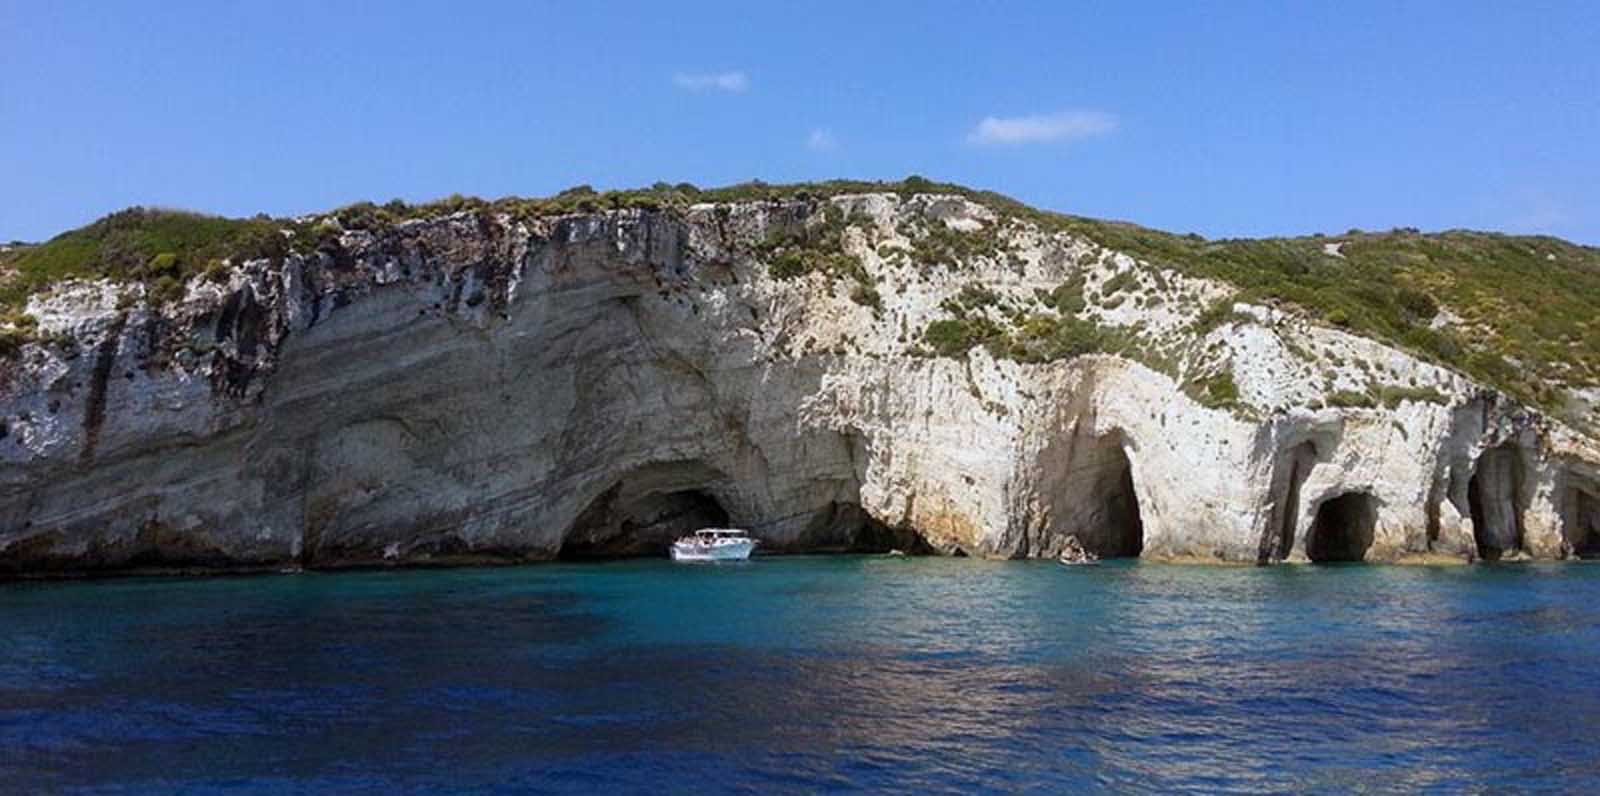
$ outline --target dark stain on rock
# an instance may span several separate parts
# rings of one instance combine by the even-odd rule
[[[179,342],[168,333],[172,324],[156,313],[146,314],[136,329],[128,332],[127,337],[136,344],[131,353],[140,367],[147,371],[164,369],[170,365]]]
[[[230,295],[216,318],[216,343],[234,339],[234,347],[240,360],[255,360],[256,352],[261,345],[262,326],[267,320],[267,314],[250,285],[245,285]]]
[[[447,303],[452,308],[460,308],[462,301],[462,297],[464,286],[464,280],[457,278],[452,278],[451,283],[450,295]]]
[[[309,567],[317,563],[318,553],[322,543],[322,520],[307,522],[302,531],[301,545],[298,556],[298,563],[304,567]]]
[[[96,346],[96,357],[85,405],[84,423],[85,440],[79,463],[86,464],[92,463],[105,417],[109,377],[116,360],[122,332],[126,322],[126,315],[118,314],[112,321],[104,339]]]
[[[227,357],[218,351],[212,375],[214,389],[230,397],[239,398],[244,396],[249,385],[257,370],[257,365],[253,362],[247,362]]]
[[[217,314],[214,332],[215,339],[219,343],[225,342],[231,338],[236,321],[240,311],[240,307],[244,300],[244,295],[248,290],[248,286],[230,294]]]
[[[255,357],[260,336],[263,314],[259,304],[255,300],[253,291],[247,286],[239,292],[243,295],[237,318],[235,329],[237,350],[241,358],[251,359]]]

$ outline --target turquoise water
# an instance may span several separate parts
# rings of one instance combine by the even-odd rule
[[[869,557],[768,558],[739,565],[673,565],[664,561],[190,580],[147,579],[0,586],[0,793],[150,794],[805,793],[1139,793],[1472,794],[1579,793],[1600,791],[1600,566],[1198,568],[1134,563],[1069,569],[1051,563]]]

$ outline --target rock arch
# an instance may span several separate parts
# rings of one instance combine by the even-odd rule
[[[651,464],[629,471],[588,504],[563,536],[559,557],[566,559],[600,558],[662,554],[673,539],[699,528],[728,526],[732,518],[719,494],[725,493],[725,475],[699,460]]]
[[[1526,483],[1526,464],[1522,451],[1511,441],[1483,451],[1478,459],[1468,486],[1468,503],[1478,555],[1485,560],[1497,560],[1507,553],[1521,550],[1523,539],[1523,513],[1527,506]]]
[[[1377,515],[1377,501],[1371,494],[1364,492],[1347,492],[1321,502],[1317,508],[1314,519],[1307,533],[1305,547],[1307,558],[1314,562],[1339,562],[1362,561],[1374,540]]]

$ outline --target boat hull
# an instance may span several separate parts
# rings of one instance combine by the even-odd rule
[[[741,540],[724,544],[710,545],[702,545],[675,543],[671,546],[671,558],[675,561],[736,561],[749,559],[756,544],[750,540]]]

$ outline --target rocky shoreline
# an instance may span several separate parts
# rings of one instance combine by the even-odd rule
[[[1097,556],[1228,562],[1561,559],[1600,554],[1600,441],[1442,366],[1285,309],[1233,301],[1234,287],[1181,274],[956,196],[871,193],[821,199],[698,205],[682,210],[602,210],[526,220],[477,209],[375,229],[338,228],[317,251],[234,263],[216,278],[187,282],[179,299],[157,304],[140,284],[70,281],[28,300],[41,335],[0,366],[0,571],[12,576],[157,570],[196,571],[534,561],[647,554],[690,526],[730,524],[753,529],[773,551],[914,549],[986,557],[1055,557],[1072,534]],[[1071,348],[1073,323],[1102,331],[1096,344]],[[967,347],[949,331],[997,330]]]

